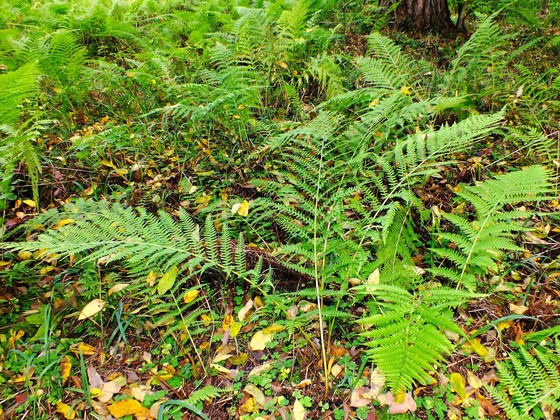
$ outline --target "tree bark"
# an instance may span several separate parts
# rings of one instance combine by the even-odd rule
[[[441,32],[450,32],[456,29],[451,21],[449,8],[447,0],[401,0],[395,12],[396,22],[398,25],[407,29],[415,29],[421,31],[428,31],[433,30]],[[379,0],[379,5],[383,7],[387,7],[400,0]]]

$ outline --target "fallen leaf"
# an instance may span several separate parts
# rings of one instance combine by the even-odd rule
[[[198,289],[193,289],[195,290],[191,290],[187,291],[183,297],[183,301],[188,304],[196,299],[200,293],[200,290]]]
[[[233,316],[230,314],[226,314],[222,323],[222,329],[223,327],[224,331],[228,331],[234,321],[233,320]]]
[[[76,416],[76,412],[68,405],[62,402],[58,402],[56,408],[57,412],[64,416],[65,419],[73,420]]]
[[[411,93],[411,91],[409,87],[408,86],[404,86],[401,88],[401,92],[405,95],[410,95]]]
[[[60,364],[62,384],[66,382],[69,377],[71,372],[72,362],[69,356],[65,355],[61,360]]]
[[[109,406],[108,405],[108,409],[111,415],[118,419],[128,415],[134,415],[137,417],[149,417],[150,415],[149,409],[142,406],[140,402],[134,399],[126,399],[117,401]]]
[[[71,349],[75,354],[79,355],[80,353],[84,355],[93,355],[98,353],[95,347],[91,346],[91,345],[81,342],[76,345],[71,347]]]
[[[30,207],[35,208],[36,208],[36,204],[35,201],[34,201],[30,199],[26,199],[22,201],[24,202],[22,203],[24,203]]]
[[[78,320],[83,320],[91,317],[99,312],[106,306],[106,302],[100,299],[94,299],[85,306],[80,313],[78,317]]]
[[[389,405],[389,411],[388,409],[389,414],[403,414],[409,411],[413,412],[417,409],[417,405],[413,397],[409,393],[405,393],[403,397],[403,401],[400,403],[396,402],[395,398],[390,391],[385,396],[385,403]]]
[[[89,367],[88,367],[86,371],[87,371],[88,381],[90,388],[94,388],[101,389],[104,383],[103,379],[101,377],[95,368],[95,367],[91,366]]]
[[[304,420],[306,417],[306,410],[298,399],[296,399],[293,406],[293,420]]]
[[[262,375],[273,367],[273,366],[272,362],[267,362],[262,365],[258,366],[257,366],[251,370],[251,371],[248,375],[248,379],[251,379],[252,377]]]
[[[354,389],[351,395],[350,406],[355,408],[367,406],[372,403],[372,399],[368,397],[364,397],[364,395],[368,395],[370,388],[368,387],[360,387]]]
[[[258,409],[256,405],[255,401],[253,397],[249,397],[239,408],[242,414],[243,413],[252,413],[257,411]]]
[[[151,271],[148,275],[146,279],[146,281],[149,287],[150,287],[154,286],[157,275],[154,271]]]
[[[158,283],[157,290],[159,295],[162,295],[172,288],[174,284],[177,277],[178,271],[177,265],[175,266],[166,273],[161,278]]]
[[[239,321],[243,321],[247,315],[250,310],[252,309],[253,305],[253,300],[251,299],[250,298],[240,310],[238,314],[238,317]]]
[[[33,256],[32,252],[21,250],[23,251],[19,251],[17,255],[19,259],[23,261],[26,260],[30,260]]]
[[[110,296],[115,293],[117,293],[122,290],[129,286],[129,284],[127,283],[119,283],[114,285],[109,289],[108,294],[108,296]]]
[[[266,399],[264,393],[257,387],[253,384],[249,383],[244,387],[243,391],[253,397],[256,404],[261,408],[263,408],[266,403]]]
[[[235,338],[238,334],[240,332],[242,325],[240,322],[233,322],[230,327],[230,336],[231,338]]]
[[[481,379],[476,376],[472,371],[468,371],[467,374],[467,380],[470,386],[474,388],[475,389],[480,389],[483,385]]]
[[[528,309],[529,308],[523,305],[519,305],[511,304],[510,302],[509,308],[510,306],[510,311],[516,314],[521,315],[525,313]]]
[[[249,203],[246,199],[241,203],[235,203],[232,207],[232,214],[237,214],[243,217],[247,217],[248,215],[249,207]]]
[[[265,330],[261,330],[256,333],[255,334],[252,338],[249,344],[249,348],[253,351],[257,351],[266,349],[265,348],[267,343],[271,342],[273,339],[273,332],[272,334],[268,334],[263,331]]]
[[[277,324],[274,324],[262,330],[266,334],[273,334],[277,332],[280,332],[285,330],[285,327],[281,325]]]
[[[106,403],[110,401],[113,397],[115,393],[116,395],[126,383],[126,379],[125,381],[123,376],[105,383],[101,389],[101,394],[98,398],[99,401]]]
[[[458,396],[463,400],[467,397],[465,388],[466,384],[465,380],[461,374],[456,372],[453,372],[450,376],[450,381],[449,381],[452,387],[452,390],[457,393]]]

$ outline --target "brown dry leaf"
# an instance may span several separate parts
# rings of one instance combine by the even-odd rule
[[[414,412],[417,408],[416,402],[412,396],[408,393],[404,394],[402,403],[397,403],[395,398],[390,391],[385,394],[385,403],[390,406],[388,410],[389,414],[403,414],[409,411]]]
[[[524,314],[529,308],[523,305],[519,305],[511,304],[510,302],[510,311],[513,313],[520,315]]]
[[[103,380],[95,368],[95,367],[91,366],[87,368],[87,372],[88,380],[90,388],[102,389],[104,382]]]
[[[351,395],[350,406],[356,408],[370,405],[372,403],[372,399],[369,396],[370,389],[367,387],[360,387],[354,389]]]
[[[71,420],[75,418],[76,416],[76,412],[68,405],[62,402],[58,402],[56,407],[56,411],[62,415],[63,415],[65,419]]]
[[[477,392],[476,398],[479,402],[487,414],[492,417],[498,414],[500,410],[491,403],[493,402],[490,401],[481,394]]]
[[[114,394],[118,393],[125,384],[126,386],[126,380],[122,376],[111,381],[105,383],[101,389],[101,394],[98,398],[98,400],[105,403],[109,402],[112,398]]]
[[[62,385],[66,382],[69,377],[71,372],[72,362],[70,358],[66,354],[62,359],[60,363],[61,373]]]
[[[108,409],[112,416],[118,419],[128,415],[134,415],[137,417],[142,417],[146,418],[150,417],[150,413],[148,408],[142,406],[140,402],[134,399],[126,399],[117,401],[109,406],[108,405]]]

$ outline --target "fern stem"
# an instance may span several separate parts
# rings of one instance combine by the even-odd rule
[[[324,322],[322,314],[322,300],[320,291],[323,287],[323,282],[319,280],[318,249],[317,250],[318,234],[318,223],[319,207],[320,189],[323,164],[323,159],[324,147],[325,141],[321,142],[320,165],[318,169],[317,183],[316,184],[314,220],[313,232],[314,238],[313,244],[314,262],[314,271],[316,295],[317,300],[319,324],[320,334],[321,350],[324,374],[325,393],[327,393],[329,389],[328,380],[328,365],[326,351],[326,344],[324,332]],[[322,262],[324,268],[324,255],[327,244],[325,239],[324,246]]]

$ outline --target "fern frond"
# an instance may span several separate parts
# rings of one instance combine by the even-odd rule
[[[440,268],[429,269],[434,275],[440,275],[457,282],[472,290],[474,286],[472,276],[482,276],[490,270],[494,270],[504,251],[519,251],[523,249],[513,242],[515,232],[527,230],[516,222],[529,216],[523,212],[503,210],[505,206],[525,202],[544,200],[552,197],[553,191],[550,171],[542,166],[532,166],[519,171],[501,175],[495,178],[473,186],[463,186],[461,191],[457,192],[458,196],[472,203],[476,211],[476,220],[470,221],[462,215],[454,214],[446,214],[442,216],[458,228],[457,233],[440,233],[438,237],[456,244],[456,249],[445,247],[431,249],[437,254],[451,261],[460,273],[459,277],[451,270]]]
[[[560,393],[560,363],[558,356],[553,349],[543,348],[535,348],[534,355],[521,346],[518,352],[509,354],[509,360],[497,364],[500,383],[499,387],[485,386],[492,397],[505,412],[508,418],[525,420],[535,418],[534,414],[536,409],[552,411],[559,409]]]
[[[454,322],[448,307],[466,302],[477,295],[454,290],[442,289],[437,291],[429,290],[412,294],[402,287],[382,285],[360,285],[356,289],[358,293],[372,294],[380,308],[379,312],[357,321],[362,325],[373,328],[361,334],[371,340],[366,344],[372,348],[369,353],[373,361],[384,373],[393,392],[402,392],[411,388],[414,382],[429,383],[432,379],[429,373],[433,369],[433,365],[442,361],[445,355],[451,353],[453,345],[443,333],[442,327],[461,333],[460,329]]]

